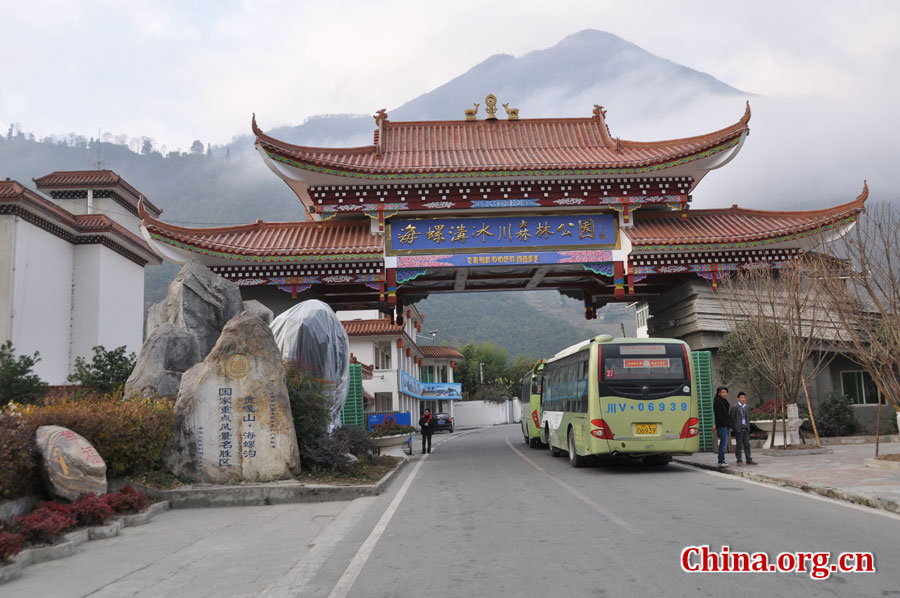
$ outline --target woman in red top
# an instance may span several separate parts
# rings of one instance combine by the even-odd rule
[[[433,430],[433,418],[430,410],[426,409],[425,410],[419,421],[419,425],[422,437],[422,452],[423,454],[431,452],[431,442]]]

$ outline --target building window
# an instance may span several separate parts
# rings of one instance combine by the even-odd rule
[[[853,404],[877,404],[878,398],[878,390],[870,374],[865,371],[842,371],[841,376],[842,390],[843,394],[851,398]]]
[[[376,392],[375,395],[375,412],[387,412],[392,411],[393,408],[392,393]]]
[[[391,345],[389,341],[388,343],[378,341],[374,343],[375,361],[375,369],[384,370],[391,370]]]
[[[647,326],[647,322],[649,314],[649,303],[642,303],[637,306],[635,314],[636,316],[636,324],[637,328],[641,328]]]

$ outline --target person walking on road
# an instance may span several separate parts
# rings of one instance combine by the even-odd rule
[[[737,465],[743,465],[742,458],[742,449],[746,456],[746,463],[751,466],[756,464],[751,457],[750,443],[749,439],[750,429],[748,410],[746,403],[747,399],[746,393],[739,391],[738,398],[738,403],[732,406],[730,412],[731,425],[736,441],[736,447],[735,452]]]
[[[728,391],[728,387],[719,387],[716,392],[713,405],[714,409],[714,432],[716,432],[718,440],[718,466],[723,468],[726,464],[725,455],[729,438],[729,429],[731,425],[729,417],[730,404],[727,399]]]
[[[434,421],[430,410],[426,409],[420,418],[419,423],[420,430],[422,437],[422,452],[423,454],[431,452],[431,444]]]

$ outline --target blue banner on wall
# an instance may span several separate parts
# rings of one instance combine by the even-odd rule
[[[469,218],[463,217],[426,219],[392,218],[387,223],[387,254],[467,253],[489,251],[508,251],[512,249],[593,248],[603,247],[614,248],[617,243],[617,217],[612,214],[566,214],[568,215],[510,216],[479,218]]]
[[[413,396],[422,400],[462,400],[462,389],[460,383],[434,383],[422,382],[416,379],[401,369],[400,384],[400,390],[406,394]]]

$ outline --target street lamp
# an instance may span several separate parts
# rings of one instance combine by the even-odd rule
[[[432,341],[432,346],[436,345],[435,344],[435,339],[438,332],[437,330],[430,330],[429,333],[431,335]]]

